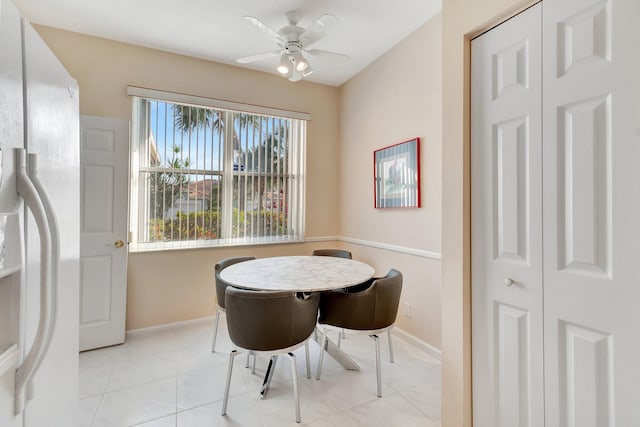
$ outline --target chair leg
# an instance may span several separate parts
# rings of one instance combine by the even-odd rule
[[[301,422],[300,409],[300,404],[298,384],[297,370],[296,361],[296,356],[291,352],[287,354],[290,356],[292,372],[292,377],[294,396],[295,411],[296,417],[296,422],[299,423]]]
[[[238,353],[236,350],[232,350],[230,354],[229,361],[229,365],[228,369],[226,382],[224,395],[221,415],[226,415],[226,411],[228,402],[232,372],[233,368],[234,360]]]
[[[318,363],[317,371],[316,375],[316,379],[319,380],[320,378],[322,366],[325,350],[327,343],[327,331],[326,327],[323,331],[320,347],[320,353]]]
[[[307,379],[310,379],[311,377],[310,359],[309,348],[308,339],[305,343],[305,347],[306,365],[307,375]]]
[[[390,358],[390,362],[393,363],[394,363],[394,358],[392,341],[392,337],[391,330],[388,330],[388,341]]]
[[[270,386],[271,381],[274,373],[278,357],[278,355],[271,356],[267,369],[267,370],[260,394],[262,400],[266,395]]]
[[[212,343],[211,352],[213,353],[215,352],[215,348],[217,336],[219,321],[220,314],[220,310],[216,308],[216,312],[214,326],[214,330]]]
[[[343,332],[342,330],[338,332],[338,337],[336,346],[339,348],[341,347],[341,341],[343,336]]]
[[[251,369],[252,367],[252,374],[255,374],[256,358],[256,354],[252,351],[250,351],[247,355],[245,366],[245,368],[249,368],[250,366],[250,358],[252,355]]]
[[[370,337],[374,339],[375,343],[376,357],[376,363],[377,385],[377,395],[378,397],[382,397],[381,377],[380,356],[380,350],[379,337],[376,335],[370,335]]]

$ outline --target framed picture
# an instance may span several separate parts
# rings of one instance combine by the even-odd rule
[[[374,151],[374,177],[375,197],[374,204],[375,208],[398,208],[421,207],[420,191],[419,137],[413,139]]]

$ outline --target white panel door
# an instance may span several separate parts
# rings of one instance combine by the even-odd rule
[[[123,343],[125,338],[126,300],[127,227],[129,126],[129,121],[87,116],[81,116],[81,246],[80,269],[80,351]]]
[[[544,277],[546,396],[547,406],[546,425],[552,427],[587,427],[640,426],[640,234],[640,2],[636,0],[545,0],[543,16],[544,52],[544,134]]]
[[[472,41],[472,259],[473,385],[474,427],[538,427],[544,425],[543,366],[542,272],[541,141],[541,71],[540,66],[541,44],[541,8],[538,4]]]

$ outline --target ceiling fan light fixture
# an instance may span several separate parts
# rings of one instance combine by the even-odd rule
[[[289,77],[289,81],[294,82],[296,82],[302,80],[303,76],[303,72],[298,70],[294,68],[288,77]]]
[[[337,18],[329,14],[323,14],[315,22],[305,29],[299,26],[297,14],[289,11],[287,18],[289,25],[283,27],[279,30],[275,30],[258,18],[250,16],[244,16],[252,25],[268,35],[278,46],[278,50],[260,53],[235,59],[239,64],[246,64],[277,56],[280,56],[276,69],[281,76],[293,82],[299,81],[313,73],[308,58],[312,57],[330,61],[336,64],[342,64],[349,60],[348,56],[332,52],[314,49],[305,49],[309,45],[313,44],[325,35],[325,31],[337,24]]]
[[[304,57],[301,52],[295,52],[293,56],[295,67],[298,71],[304,71],[309,65],[305,58]]]
[[[287,75],[290,71],[290,61],[288,55],[284,54],[281,57],[279,65],[277,67],[277,71],[283,75]]]

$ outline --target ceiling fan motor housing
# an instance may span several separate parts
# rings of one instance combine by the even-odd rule
[[[302,45],[300,42],[296,41],[289,41],[284,44],[283,48],[286,54],[291,55],[302,50]]]

